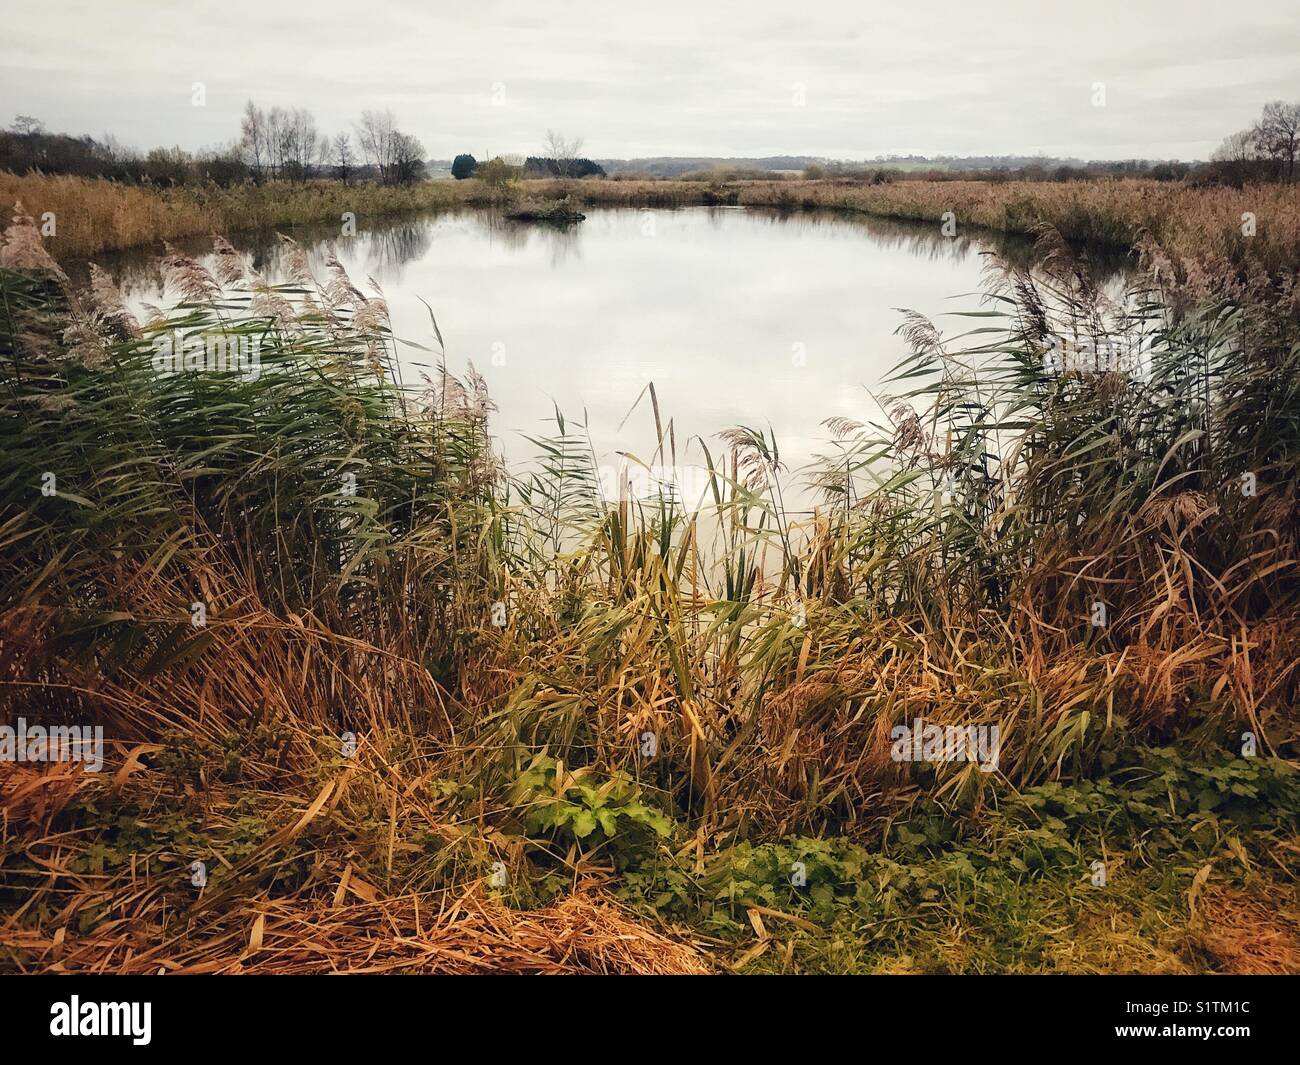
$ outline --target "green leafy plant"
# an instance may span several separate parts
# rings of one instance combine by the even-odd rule
[[[675,823],[660,811],[642,801],[640,786],[625,773],[619,771],[601,781],[586,767],[571,772],[563,763],[545,754],[537,754],[509,791],[512,804],[523,813],[526,834],[575,844],[588,851],[610,844],[621,864],[635,864],[653,850],[655,840],[672,837]]]

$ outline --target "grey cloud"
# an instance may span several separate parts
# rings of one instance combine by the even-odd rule
[[[168,143],[196,149],[233,139],[244,100],[314,109],[325,129],[346,129],[365,107],[391,107],[435,156],[465,150],[536,151],[548,126],[585,136],[587,153],[600,157],[654,154],[819,154],[860,158],[893,151],[966,154],[1041,150],[1084,157],[1151,155],[1205,156],[1231,130],[1251,120],[1267,98],[1300,98],[1294,55],[1300,52],[1300,14],[1291,0],[1243,0],[1228,6],[1203,0],[1096,0],[1086,5],[1046,4],[1038,0],[913,0],[907,3],[749,1],[743,7],[678,0],[623,6],[587,0],[546,11],[524,0],[455,5],[379,0],[364,6],[332,0],[283,7],[261,0],[227,0],[221,5],[54,1],[9,10],[0,51],[0,98],[16,112],[36,114],[54,129],[111,134],[142,147]],[[208,85],[207,108],[188,106],[193,81]],[[1107,108],[1089,106],[1092,82],[1107,83]],[[489,95],[497,81],[506,84],[507,106],[492,108]],[[806,85],[807,107],[791,106],[793,84]]]

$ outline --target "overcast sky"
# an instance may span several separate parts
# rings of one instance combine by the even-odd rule
[[[594,158],[670,155],[750,156],[787,153],[858,159],[883,154],[1043,154],[1089,158],[1204,158],[1230,131],[1249,124],[1267,99],[1300,100],[1300,4],[1295,0],[824,0],[667,0],[633,3],[542,0],[314,0],[290,4],[275,0],[52,0],[6,6],[0,43],[0,112],[35,114],[52,130],[114,136],[132,146],[211,147],[234,139],[244,102],[312,108],[326,131],[347,130],[365,108],[390,108],[432,155],[540,152],[547,128],[585,137],[584,153]],[[193,83],[206,87],[206,105],[192,106]],[[1104,106],[1094,106],[1095,83],[1104,84]]]

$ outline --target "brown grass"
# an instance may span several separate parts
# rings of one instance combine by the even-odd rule
[[[55,830],[62,814],[81,798],[110,803],[117,810],[139,810],[142,825],[187,807],[218,832],[247,812],[238,789],[216,786],[198,801],[168,794],[168,782],[140,760],[159,748],[149,744],[122,752],[106,789],[78,766],[0,766],[0,804],[8,843],[21,839],[26,855],[58,876],[41,876],[23,902],[0,919],[0,967],[10,971],[149,973],[474,973],[691,975],[710,971],[701,953],[678,934],[669,936],[633,919],[601,891],[602,875],[587,876],[560,903],[528,912],[512,909],[478,880],[432,890],[419,879],[420,867],[404,859],[398,863],[409,874],[404,887],[380,866],[367,867],[360,854],[355,825],[372,799],[381,803],[367,812],[398,817],[397,796],[402,793],[401,829],[386,835],[388,861],[413,849],[411,835],[431,827],[410,794],[422,781],[401,775],[401,787],[372,789],[368,769],[338,773],[316,795],[260,792],[257,801],[279,828],[260,848],[235,865],[208,853],[215,877],[202,892],[190,887],[184,876],[161,873],[157,860],[141,856],[122,866],[78,871],[71,861],[78,833]],[[285,895],[262,885],[293,852],[305,848],[315,856],[315,870],[299,888]],[[447,840],[458,837],[454,826],[432,825]],[[79,918],[93,914],[94,926],[79,931]],[[400,774],[387,765],[394,786]],[[34,924],[32,914],[49,915]]]
[[[0,171],[0,203],[7,209],[20,200],[38,221],[47,212],[54,212],[58,233],[45,241],[52,255],[64,259],[215,232],[227,233],[339,220],[345,211],[356,214],[358,227],[364,227],[369,219],[460,204],[465,191],[455,182],[428,182],[415,187],[399,188],[367,184],[346,186],[329,181],[229,188],[202,187],[165,190],[69,176],[17,175]]]
[[[729,204],[797,209],[831,208],[938,225],[946,212],[954,213],[959,231],[970,226],[1018,234],[1030,234],[1046,223],[1068,239],[1131,248],[1147,233],[1169,252],[1185,257],[1220,257],[1236,262],[1250,257],[1270,264],[1300,264],[1300,185],[1266,185],[1243,188],[1197,188],[1145,180],[1108,179],[1068,183],[956,181],[904,181],[879,185],[832,181],[740,181],[714,184],[679,181],[582,181],[577,188],[578,199],[590,205],[673,207],[704,204]],[[1242,235],[1242,215],[1248,211],[1256,216],[1256,236]]]
[[[821,519],[790,535],[799,576],[764,570],[749,510],[727,504],[718,536],[736,535],[743,551],[710,546],[694,522],[668,540],[624,499],[560,560],[533,554],[529,538],[504,548],[489,459],[480,451],[489,403],[474,386],[412,418],[370,378],[375,307],[338,274],[326,286],[300,281],[312,302],[274,337],[306,372],[227,385],[216,404],[189,382],[158,378],[99,292],[99,358],[88,364],[59,340],[84,311],[52,282],[9,278],[11,398],[3,452],[12,468],[4,522],[5,605],[0,627],[0,705],[13,712],[104,723],[116,749],[104,774],[9,768],[0,779],[5,865],[0,968],[156,971],[494,970],[697,971],[695,954],[625,920],[594,894],[612,871],[577,846],[545,851],[559,880],[589,888],[580,900],[520,915],[508,903],[531,904],[526,839],[510,785],[534,754],[547,750],[594,778],[643,771],[646,795],[678,815],[696,855],[744,831],[863,830],[916,796],[920,783],[884,757],[888,725],[916,714],[953,724],[1000,722],[1006,737],[1001,770],[1014,786],[1063,777],[1097,762],[1112,712],[1124,714],[1126,738],[1159,731],[1207,747],[1250,726],[1266,754],[1293,749],[1299,638],[1295,586],[1294,404],[1271,402],[1296,376],[1290,340],[1275,338],[1231,369],[1247,392],[1218,429],[1249,470],[1268,449],[1281,449],[1257,504],[1210,514],[1179,479],[1161,479],[1173,452],[1164,433],[1108,463],[1080,463],[1077,481],[1099,505],[1084,526],[1051,472],[1083,431],[1064,415],[1109,408],[1106,389],[1049,407],[1052,442],[1030,450],[1012,498],[994,486],[975,496],[1032,525],[1034,554],[996,607],[983,585],[1010,566],[992,548],[1018,529],[1002,520],[973,548],[957,521],[931,539],[929,506],[880,493],[840,525]],[[373,508],[335,520],[336,471],[360,454],[373,466]],[[923,784],[940,798],[978,798],[990,785],[973,765],[947,765]],[[1119,605],[1105,635],[1086,632],[1087,581],[1101,582]],[[760,467],[759,442],[731,433],[730,483]],[[168,270],[187,279],[202,305],[219,286],[198,264],[173,254]],[[31,489],[49,467],[77,492],[48,504]],[[659,734],[658,764],[642,766],[635,739],[647,726]],[[186,610],[195,595],[211,607],[207,628],[193,632]],[[939,453],[939,436],[897,443],[904,454]],[[511,870],[499,899],[484,886],[493,862]],[[213,879],[197,891],[185,872],[195,859],[208,863]],[[719,565],[735,561],[733,588],[709,591]],[[490,623],[488,604],[509,598],[509,624]],[[363,741],[349,758],[338,753],[344,726]],[[70,525],[81,492],[96,518]],[[805,626],[789,622],[793,595],[807,607]],[[258,414],[231,424],[231,406]],[[211,445],[239,441],[228,458]]]
[[[1220,887],[1206,893],[1196,905],[1202,928],[1199,942],[1214,959],[1216,971],[1239,975],[1300,975],[1300,918],[1297,914],[1297,900],[1293,891],[1285,897],[1256,897],[1228,887]]]
[[[1028,235],[1047,223],[1069,240],[1129,249],[1147,236],[1178,257],[1300,268],[1300,185],[1265,185],[1236,189],[1125,179],[1067,182],[904,181],[878,185],[830,180],[755,180],[715,181],[586,179],[580,182],[539,180],[521,184],[528,196],[545,202],[568,196],[582,205],[667,208],[704,205],[736,205],[794,210],[835,209],[936,225],[951,211],[958,225]],[[160,190],[72,177],[18,176],[0,172],[0,204],[21,200],[35,217],[54,211],[59,234],[46,242],[52,254],[61,259],[188,236],[336,220],[344,210],[356,213],[361,226],[368,217],[492,202],[492,198],[479,180],[428,182],[406,189],[318,182],[229,189],[195,188]],[[1242,235],[1243,214],[1255,215],[1256,235]]]

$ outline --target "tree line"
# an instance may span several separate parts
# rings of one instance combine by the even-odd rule
[[[474,176],[484,179],[489,185],[499,182],[504,174],[506,179],[519,178],[554,177],[564,179],[578,179],[590,176],[606,177],[605,170],[592,160],[580,155],[584,139],[568,137],[553,129],[548,129],[544,142],[544,155],[526,157],[521,163],[517,157],[497,157],[480,164],[471,153],[458,154],[453,161],[451,170],[453,178],[461,180]]]
[[[318,131],[314,117],[307,109],[258,108],[250,99],[243,114],[238,149],[253,181],[276,180],[303,181],[310,177],[331,176],[348,183],[363,163],[383,185],[410,184],[424,177],[424,147],[418,138],[399,129],[393,112],[366,110],[355,127],[356,145],[347,131],[330,137]]]
[[[389,185],[410,184],[425,177],[424,147],[418,138],[400,129],[392,112],[366,110],[351,130],[328,135],[320,129],[312,112],[305,108],[260,108],[250,99],[242,114],[238,138],[223,147],[192,153],[176,147],[137,152],[107,136],[102,139],[48,132],[38,118],[21,115],[0,136],[0,168],[21,174],[36,171],[168,186],[210,182],[219,186],[276,181],[301,182],[314,179],[377,181]],[[1251,182],[1295,182],[1300,145],[1300,103],[1267,102],[1255,124],[1228,136],[1205,163],[1127,161],[982,170],[944,169],[904,171],[882,161],[869,168],[864,164],[822,162],[807,166],[803,176],[879,182],[898,180],[1080,180],[1110,176],[1144,176],[1159,180],[1242,185]],[[606,175],[603,167],[580,154],[582,139],[570,139],[548,130],[542,156],[495,158],[482,163],[466,152],[456,157],[451,171],[458,180],[472,176],[495,181],[527,177],[577,178]]]
[[[520,176],[525,178],[544,177],[570,178],[601,177],[607,176],[603,167],[586,157],[579,157],[567,162],[550,157],[536,156],[527,156],[521,164],[506,162],[517,167]],[[486,164],[480,164],[472,154],[462,152],[453,159],[451,171],[453,177],[460,180],[474,176],[482,176],[481,169]]]
[[[1291,182],[1296,179],[1297,156],[1300,152],[1300,103],[1291,104],[1279,100],[1266,103],[1260,117],[1252,126],[1229,135],[1211,157],[1211,162],[1231,184],[1241,185],[1249,181],[1269,180]]]
[[[143,153],[122,145],[110,135],[102,139],[48,132],[37,117],[19,115],[9,128],[0,132],[0,168],[19,174],[34,172],[108,179],[121,182],[170,186],[210,181],[223,187],[248,181],[248,170],[237,152],[231,146],[192,154],[180,148],[155,148]]]
[[[425,177],[424,147],[417,137],[401,130],[392,111],[366,110],[352,130],[327,136],[309,108],[260,108],[251,99],[242,113],[239,138],[222,147],[194,153],[178,148],[155,148],[143,154],[122,145],[110,136],[97,141],[95,137],[50,133],[36,117],[19,115],[7,130],[0,131],[0,168],[19,174],[33,172],[107,178],[124,182],[171,186],[211,182],[221,186],[272,181],[304,182],[310,179],[371,180],[390,185],[410,184]]]

